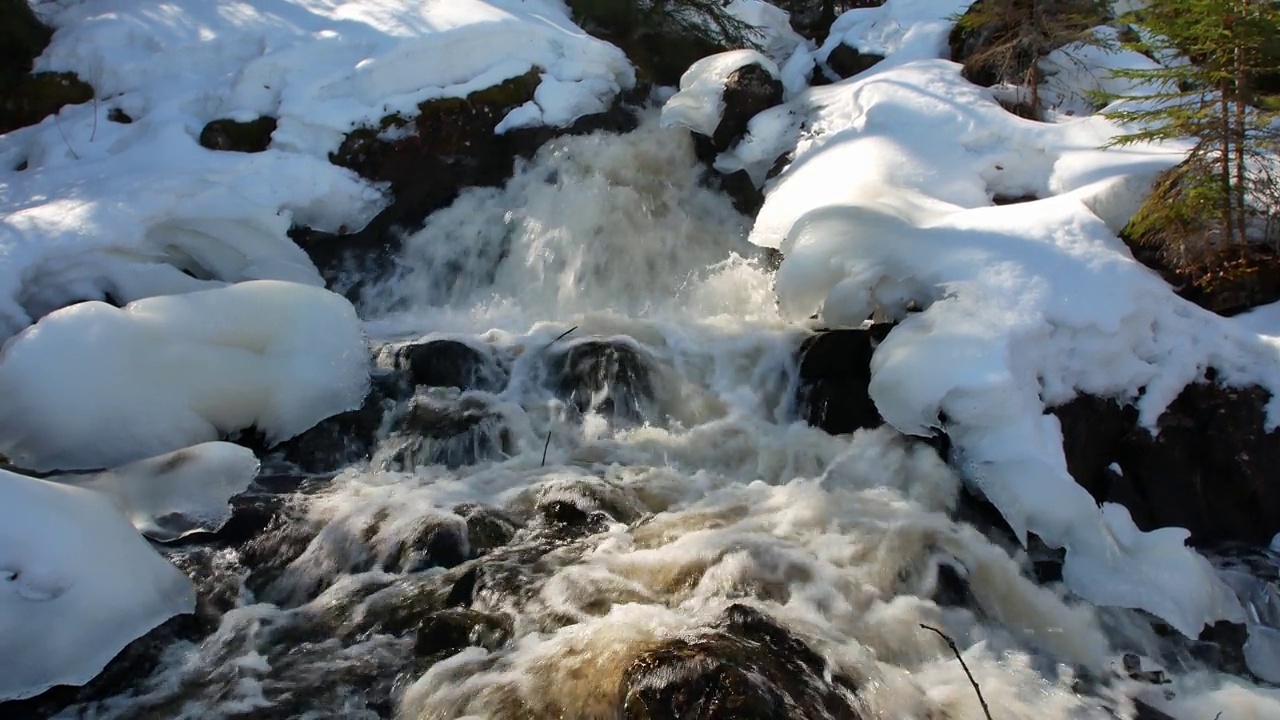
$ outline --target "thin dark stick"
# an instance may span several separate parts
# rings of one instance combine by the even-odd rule
[[[935,633],[943,639],[960,663],[963,669],[976,693],[987,720],[993,720],[987,704],[980,688],[962,657],[956,643],[948,636],[940,630],[934,627],[920,623],[921,628],[929,630]]]
[[[571,333],[578,329],[579,326],[574,326],[562,333],[550,342],[544,347],[549,347],[565,337]]]
[[[552,431],[549,430],[547,436],[542,456],[542,460],[540,466],[541,467],[545,466],[546,458],[552,434]]]

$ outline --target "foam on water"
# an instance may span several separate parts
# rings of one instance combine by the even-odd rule
[[[451,470],[437,464],[393,473],[373,465],[351,467],[317,491],[292,497],[285,524],[272,526],[245,551],[271,557],[270,572],[244,569],[222,550],[185,558],[204,594],[220,591],[225,606],[212,636],[170,646],[157,670],[128,693],[86,707],[98,717],[225,718],[257,710],[261,717],[617,718],[624,673],[636,658],[665,641],[700,634],[733,602],[760,608],[813,648],[835,672],[855,681],[863,717],[979,720],[985,716],[962,669],[927,623],[953,636],[1000,720],[1132,717],[1134,694],[1186,719],[1276,702],[1257,690],[1205,674],[1171,670],[1175,701],[1113,675],[1121,651],[1186,660],[1133,611],[1097,610],[1068,597],[1060,585],[1034,583],[1027,554],[954,518],[961,482],[933,449],[886,428],[836,438],[794,420],[795,350],[806,329],[779,321],[769,274],[758,259],[743,257],[745,222],[724,197],[703,187],[684,133],[659,129],[652,114],[634,134],[561,139],[544,148],[505,188],[469,191],[410,238],[398,278],[376,289],[363,312],[375,336],[455,336],[492,344],[515,358],[506,390],[482,398],[500,417],[511,444],[504,457]],[[578,413],[546,386],[548,353],[581,338],[626,335],[646,360],[652,392],[642,424],[595,412]],[[472,646],[436,663],[424,662],[413,635],[428,607],[445,607],[470,582],[468,612],[503,618],[492,636],[471,636]],[[486,542],[471,512],[488,505],[509,537],[478,564],[429,562],[453,538],[464,556]],[[960,605],[939,601],[947,571],[964,577],[970,597]]]

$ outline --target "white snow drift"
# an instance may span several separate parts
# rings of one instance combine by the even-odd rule
[[[538,68],[544,80],[533,102],[514,111],[503,127],[570,123],[579,116],[605,109],[615,94],[635,81],[623,52],[580,31],[556,0],[345,1],[176,0],[162,4],[107,0],[90,3],[42,3],[38,8],[58,30],[35,69],[74,72],[95,87],[97,101],[67,108],[38,124],[0,137],[0,342],[48,312],[76,301],[110,298],[122,302],[257,278],[321,284],[313,265],[285,235],[292,221],[328,231],[365,224],[382,203],[381,191],[327,160],[348,130],[432,98],[461,96]],[[247,120],[262,116],[279,118],[270,149],[256,154],[213,152],[196,142],[203,125],[216,118]],[[130,123],[108,120],[112,112],[124,112]]]
[[[1081,392],[1136,401],[1149,427],[1181,389],[1213,366],[1221,381],[1280,389],[1280,353],[1256,334],[1180,300],[1162,280],[1135,262],[1115,235],[1139,204],[1154,174],[1178,161],[1178,147],[1099,150],[1118,128],[1099,115],[1050,124],[1021,120],[995,104],[995,93],[964,82],[956,64],[942,59],[952,16],[965,3],[930,0],[890,0],[883,7],[852,11],[837,21],[824,53],[837,41],[888,57],[873,69],[836,85],[812,89],[753,121],[748,139],[719,159],[721,167],[746,167],[758,179],[767,162],[788,150],[794,161],[770,184],[750,240],[784,251],[776,285],[782,312],[797,321],[818,312],[828,325],[859,325],[871,316],[902,321],[874,354],[871,393],[884,418],[905,433],[926,434],[945,426],[959,453],[967,478],[992,500],[1023,539],[1029,531],[1067,552],[1064,576],[1071,589],[1095,603],[1148,609],[1192,637],[1206,621],[1243,619],[1241,606],[1203,558],[1184,546],[1187,532],[1173,527],[1143,534],[1119,506],[1100,508],[1066,471],[1060,427],[1044,410]],[[708,106],[698,85],[684,83],[667,107]],[[1087,62],[1150,63],[1137,54],[1110,58],[1094,53]],[[1044,198],[995,207],[995,196]],[[719,115],[702,114],[689,127],[714,127]]]
[[[224,434],[253,426],[264,432],[270,442],[289,438],[330,415],[359,406],[367,389],[369,358],[356,312],[344,298],[319,288],[278,281],[255,281],[189,294],[149,298],[118,309],[101,302],[82,303],[51,314],[7,343],[0,353],[0,395],[7,400],[0,408],[0,450],[21,467],[70,469],[106,467],[217,439]]]
[[[0,700],[29,697],[58,684],[82,685],[96,675],[122,647],[172,616],[194,610],[195,592],[188,578],[153,551],[106,495],[86,489],[0,471]]]

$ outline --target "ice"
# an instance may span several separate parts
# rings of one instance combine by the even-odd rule
[[[771,181],[750,240],[784,253],[776,284],[781,312],[796,321],[818,312],[827,325],[859,325],[870,317],[901,322],[874,353],[871,393],[885,420],[904,432],[925,435],[944,428],[956,447],[967,481],[981,489],[1024,540],[1029,532],[1067,551],[1064,576],[1070,588],[1093,603],[1148,609],[1191,637],[1208,621],[1243,618],[1241,606],[1203,558],[1185,546],[1186,531],[1170,528],[1141,533],[1121,507],[1102,508],[1067,474],[1060,429],[1045,410],[1082,392],[1134,402],[1149,429],[1182,388],[1215,368],[1220,382],[1280,388],[1280,349],[1252,329],[1268,319],[1228,321],[1183,301],[1157,276],[1136,262],[1115,235],[1138,207],[1157,173],[1179,161],[1184,145],[1100,150],[1119,130],[1102,116],[1060,117],[1052,125],[1019,119],[996,104],[994,93],[963,81],[957,65],[936,58],[945,35],[947,3],[891,0],[880,8],[850,11],[831,32],[852,47],[890,55],[885,62],[850,80],[802,93],[752,126],[752,137],[723,158],[758,174],[764,155],[786,150],[795,156],[787,170]],[[1058,73],[1058,98],[1099,87],[1075,87],[1085,74]],[[1150,62],[1131,55],[1089,55],[1093,67]],[[994,205],[1000,197],[1028,197],[1030,202]]]
[[[168,542],[196,532],[217,532],[231,517],[230,498],[246,489],[257,474],[259,463],[251,450],[231,443],[209,442],[146,459],[96,474],[54,476],[59,482],[96,491],[111,498],[139,532],[154,540]]]
[[[359,406],[367,389],[369,358],[359,321],[349,301],[324,289],[280,281],[254,281],[189,294],[148,298],[118,309],[101,302],[85,302],[53,313],[8,342],[0,353],[0,395],[7,399],[0,411],[0,447],[17,465],[39,469],[71,469],[108,467],[206,442],[254,426],[272,442],[287,439],[327,416]]]
[[[79,301],[108,299],[120,303],[259,278],[321,284],[312,263],[285,235],[293,222],[328,231],[362,227],[384,203],[383,191],[328,161],[347,131],[395,112],[410,112],[425,99],[462,96],[538,68],[544,83],[531,106],[518,107],[502,128],[571,123],[581,115],[604,110],[618,91],[634,84],[633,70],[621,51],[580,31],[556,0],[453,0],[449,2],[178,0],[160,6],[126,0],[49,4],[41,8],[58,31],[35,69],[74,72],[95,87],[96,101],[66,108],[37,125],[0,136],[0,326],[0,342],[53,310]],[[265,115],[279,119],[268,150],[254,154],[209,151],[196,142],[203,126],[214,118],[249,120]],[[126,112],[132,123],[108,121],[111,111]]]
[[[33,696],[57,684],[81,685],[92,678],[128,643],[174,615],[193,611],[196,595],[189,580],[150,548],[107,496],[93,491],[0,470],[0,700]]]
[[[723,93],[725,82],[732,73],[748,65],[757,64],[775,78],[780,77],[780,71],[776,63],[756,50],[734,50],[702,58],[695,63],[681,76],[679,92],[667,100],[662,110],[662,127],[685,127],[692,131],[709,137],[713,135],[724,112]]]

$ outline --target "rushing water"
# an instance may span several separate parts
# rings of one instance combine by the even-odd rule
[[[290,496],[278,519],[245,547],[194,547],[172,552],[202,590],[201,628],[180,633],[144,677],[113,697],[68,709],[63,715],[111,718],[619,718],[628,671],[641,656],[674,641],[704,636],[734,602],[759,608],[822,656],[827,675],[851,680],[846,694],[863,718],[982,719],[983,711],[964,670],[928,624],[953,636],[998,720],[1132,717],[1135,692],[1205,720],[1264,717],[1262,690],[1232,685],[1197,665],[1189,643],[1163,638],[1139,613],[1097,609],[1069,600],[1058,583],[1038,584],[1026,553],[955,518],[961,482],[931,448],[884,428],[836,438],[796,421],[794,354],[807,329],[783,324],[775,313],[770,273],[744,240],[749,224],[722,195],[702,187],[687,136],[659,129],[651,116],[631,135],[563,139],[546,146],[505,188],[470,190],[408,240],[398,274],[371,293],[362,313],[378,343],[430,336],[459,339],[491,355],[486,371],[511,378],[486,390],[430,392],[420,401],[470,409],[485,419],[432,457],[488,456],[481,463],[415,466],[399,438],[388,438],[372,460]],[[605,339],[615,366],[631,368],[565,401],[552,357]],[[1126,651],[1165,665],[1173,682],[1155,688],[1116,672]]]

